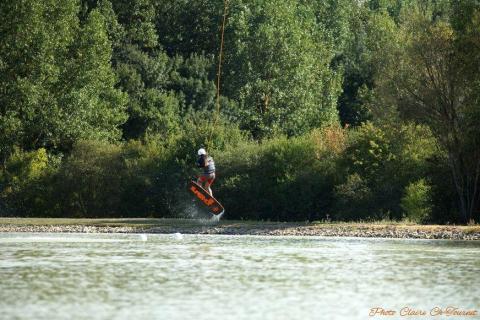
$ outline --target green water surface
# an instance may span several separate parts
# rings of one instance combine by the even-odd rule
[[[479,319],[480,317],[456,317],[446,316],[402,317],[397,313],[404,307],[429,311],[434,307],[445,308],[453,306],[463,309],[480,310],[480,242],[343,238],[240,236],[104,234],[54,234],[0,233],[0,319],[308,319]],[[397,311],[396,317],[369,316],[371,309],[377,307]]]

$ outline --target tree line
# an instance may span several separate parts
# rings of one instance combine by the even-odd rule
[[[190,202],[184,183],[194,172],[195,151],[205,145],[216,160],[218,171],[214,191],[233,219],[294,220],[408,220],[423,223],[466,223],[480,219],[480,2],[476,0],[339,0],[317,1],[279,0],[22,0],[0,3],[0,216],[105,217],[161,217],[184,216]],[[216,100],[221,23],[225,11],[226,17],[218,106]]]

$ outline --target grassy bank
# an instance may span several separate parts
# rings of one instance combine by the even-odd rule
[[[59,232],[144,233],[167,233],[206,234],[251,235],[283,235],[306,236],[340,236],[363,237],[398,238],[443,239],[480,240],[480,225],[465,226],[445,225],[423,225],[399,223],[381,222],[360,223],[292,222],[233,221],[226,220],[217,222],[206,220],[182,219],[64,219],[39,218],[0,218],[0,232]]]

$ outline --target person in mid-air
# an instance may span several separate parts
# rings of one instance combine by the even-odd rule
[[[202,174],[198,177],[197,182],[200,185],[206,190],[207,190],[210,195],[213,196],[212,189],[211,191],[211,186],[215,179],[215,164],[213,158],[209,156],[204,148],[200,148],[198,151],[197,167],[203,168]]]

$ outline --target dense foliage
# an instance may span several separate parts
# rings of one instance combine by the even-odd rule
[[[184,187],[194,172],[195,153],[199,146],[206,146],[216,160],[218,177],[213,190],[228,210],[225,218],[276,220],[337,220],[404,219],[421,223],[466,223],[480,218],[480,15],[479,0],[364,0],[297,1],[293,0],[55,0],[22,0],[0,2],[0,216],[107,217],[181,217],[192,203]],[[227,4],[219,100],[216,104],[220,33],[225,4]]]

